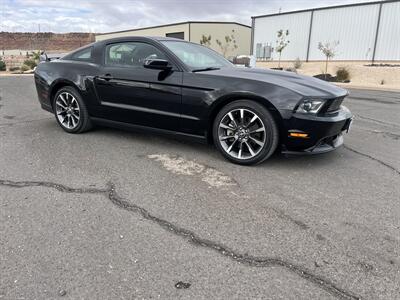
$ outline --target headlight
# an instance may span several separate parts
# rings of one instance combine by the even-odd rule
[[[323,105],[324,101],[320,100],[305,99],[301,104],[300,104],[296,112],[305,113],[311,113],[316,114],[320,110]]]

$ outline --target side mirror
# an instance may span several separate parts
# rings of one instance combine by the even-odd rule
[[[161,59],[146,59],[144,62],[144,67],[149,69],[166,70],[170,70],[172,67],[167,60]]]

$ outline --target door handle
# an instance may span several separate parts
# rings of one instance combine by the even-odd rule
[[[106,74],[98,77],[100,78],[100,79],[108,81],[114,78],[113,77],[111,74]]]

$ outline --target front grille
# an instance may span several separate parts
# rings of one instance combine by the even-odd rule
[[[326,111],[329,112],[334,112],[340,109],[340,107],[344,99],[344,97],[338,97],[340,98],[331,99]]]

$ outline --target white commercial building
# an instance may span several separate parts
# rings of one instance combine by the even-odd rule
[[[278,53],[272,49],[276,47],[277,35],[278,30],[289,30],[288,38],[290,42],[282,53],[281,60],[294,60],[298,58],[304,61],[310,61],[325,60],[324,56],[318,48],[318,43],[339,42],[336,48],[337,53],[333,60],[356,61],[400,61],[400,0],[395,1],[384,1],[354,4],[312,9],[259,16],[252,17],[252,53],[260,60],[278,60]]]

